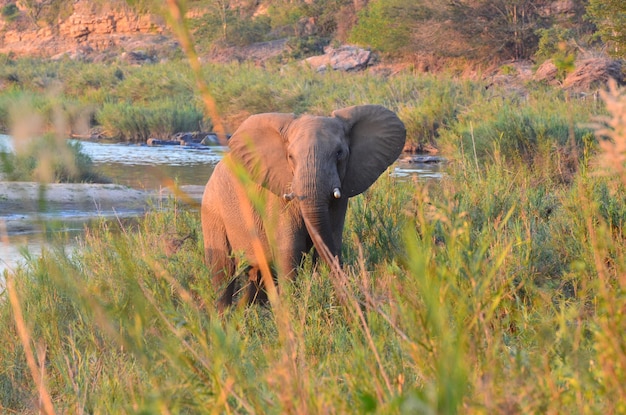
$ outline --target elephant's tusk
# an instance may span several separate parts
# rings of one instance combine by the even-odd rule
[[[333,195],[335,199],[340,199],[341,197],[341,192],[339,188],[335,188],[334,190],[333,188]]]
[[[286,201],[290,201],[294,199],[295,198],[295,194],[292,192],[293,193],[284,194],[283,197]]]

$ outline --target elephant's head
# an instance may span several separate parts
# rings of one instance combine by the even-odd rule
[[[242,124],[229,141],[232,157],[243,164],[254,180],[278,196],[287,200],[296,199],[300,204],[302,215],[310,236],[315,231],[322,239],[333,255],[338,256],[340,248],[333,238],[333,231],[329,212],[335,206],[343,206],[343,215],[347,204],[347,199],[363,192],[395,161],[403,149],[406,133],[403,123],[392,111],[377,105],[361,105],[337,110],[329,117],[272,113],[251,116]]]

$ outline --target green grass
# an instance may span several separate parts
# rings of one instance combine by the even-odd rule
[[[325,266],[314,270],[307,261],[295,283],[283,283],[279,310],[256,307],[234,309],[222,320],[213,309],[216,297],[203,264],[198,213],[171,204],[121,231],[106,222],[88,232],[82,249],[69,254],[61,248],[48,250],[11,275],[32,339],[30,346],[44,362],[44,379],[59,413],[190,413],[207,412],[268,413],[443,413],[558,412],[593,413],[622,411],[624,326],[624,248],[623,227],[626,198],[616,179],[580,175],[572,186],[535,182],[537,174],[497,163],[484,172],[453,170],[440,182],[401,182],[383,177],[365,194],[353,200],[347,221],[344,276],[331,276]],[[24,363],[23,348],[15,333],[14,312],[6,300],[1,302],[0,403],[5,411],[32,411],[36,390]],[[174,254],[167,247],[167,241],[185,240]]]

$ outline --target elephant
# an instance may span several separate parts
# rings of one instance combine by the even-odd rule
[[[225,289],[218,301],[218,309],[223,310],[232,305],[236,287],[235,272],[245,264],[250,280],[247,303],[267,299],[259,270],[265,257],[273,267],[273,278],[293,278],[305,254],[315,247],[315,259],[320,257],[329,264],[341,260],[342,236],[349,199],[366,191],[398,157],[403,149],[406,137],[405,126],[395,113],[381,105],[360,105],[336,110],[329,116],[297,115],[284,113],[268,113],[252,115],[242,123],[228,141],[229,151],[216,166],[205,187],[201,205],[201,215],[205,260],[212,273],[212,282],[216,289]],[[244,192],[243,181],[249,182]]]

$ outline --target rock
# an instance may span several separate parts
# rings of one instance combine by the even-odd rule
[[[624,84],[624,76],[622,70],[622,65],[621,61],[616,60],[605,57],[595,57],[581,60],[577,62],[574,71],[567,75],[563,83],[563,88],[570,89],[576,91],[586,91],[600,87],[604,87],[610,78],[615,79],[620,84]]]
[[[0,34],[0,53],[13,53],[17,55],[28,55],[43,56],[59,58],[67,56],[73,59],[78,58],[88,60],[94,55],[100,55],[105,51],[124,49],[129,51],[137,48],[127,48],[124,44],[123,36],[154,44],[157,49],[162,45],[169,49],[170,40],[165,44],[162,40],[163,34],[167,30],[163,19],[154,15],[138,15],[129,8],[117,3],[95,2],[87,0],[73,0],[72,14],[66,17],[61,17],[57,24],[40,28],[31,24],[8,28],[4,27]],[[84,47],[88,47],[78,54],[74,51]],[[81,55],[87,51],[87,56]]]
[[[221,145],[220,141],[217,135],[212,133],[207,135],[201,140],[200,144],[203,145]]]
[[[305,62],[318,72],[323,72],[329,67],[334,70],[349,71],[356,71],[365,69],[371,63],[372,57],[372,52],[368,50],[355,46],[345,45],[337,48],[334,48],[330,46],[326,47],[324,55],[315,56],[305,59]]]
[[[50,57],[51,60],[60,60],[65,58],[69,58],[71,60],[86,60],[88,55],[90,55],[94,50],[88,45],[82,47],[78,47],[74,49],[59,53]]]
[[[545,82],[551,85],[555,85],[559,83],[557,77],[558,73],[558,69],[554,63],[550,60],[546,60],[539,66],[532,79],[539,82]]]
[[[127,63],[136,65],[140,65],[146,63],[152,63],[155,61],[153,57],[142,51],[128,51],[130,52],[125,52],[120,56],[120,60]]]
[[[149,146],[177,146],[184,145],[184,142],[183,142],[179,140],[163,140],[155,138],[149,138],[145,143]]]
[[[440,156],[428,155],[420,154],[422,155],[411,155],[405,156],[399,159],[399,161],[404,163],[419,164],[423,164],[440,163],[447,162],[445,158]]]
[[[607,57],[591,57],[577,60],[573,71],[568,74],[562,82],[558,78],[558,68],[550,59],[541,64],[533,76],[533,80],[547,83],[551,85],[561,85],[564,89],[568,89],[574,91],[587,91],[605,86],[610,78],[617,80],[618,84],[623,84],[625,80],[622,70],[622,65],[621,61],[612,59]]]

